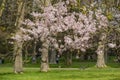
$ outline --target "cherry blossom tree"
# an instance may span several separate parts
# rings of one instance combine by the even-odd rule
[[[91,47],[89,43],[89,41],[92,35],[100,29],[107,27],[108,21],[105,15],[103,15],[101,9],[97,9],[93,10],[94,4],[91,5],[90,8],[84,7],[83,11],[87,13],[83,13],[82,11],[77,12],[73,11],[71,12],[69,7],[68,9],[68,7],[71,2],[71,0],[67,0],[66,3],[64,0],[63,2],[61,1],[52,5],[47,3],[46,6],[41,7],[41,13],[39,12],[32,12],[31,15],[33,18],[32,20],[28,19],[27,19],[23,22],[23,26],[19,30],[23,33],[21,34],[16,34],[14,38],[17,41],[23,41],[23,42],[31,39],[35,39],[35,41],[41,41],[42,43],[42,47],[40,50],[42,51],[41,70],[42,71],[46,72],[49,70],[48,59],[48,52],[49,46],[53,46],[54,48],[58,50],[59,53],[63,53],[63,51],[69,50],[71,51],[76,49],[85,52],[87,48]],[[99,47],[97,51],[97,54],[102,54],[101,51],[101,47]],[[106,38],[103,38],[104,36],[100,37],[103,39],[100,40],[104,40]],[[74,2],[76,3],[75,0]],[[103,46],[102,49],[104,48]]]

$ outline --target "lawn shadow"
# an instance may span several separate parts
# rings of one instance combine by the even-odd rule
[[[120,63],[115,62],[109,63],[108,61],[107,66],[109,66],[113,68],[120,68]]]
[[[15,74],[11,72],[7,72],[5,73],[0,73],[0,76],[9,75]]]

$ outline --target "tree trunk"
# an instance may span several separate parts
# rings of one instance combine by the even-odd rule
[[[14,48],[15,52],[15,58],[14,67],[14,71],[15,73],[19,73],[23,72],[23,68],[22,57],[22,50],[23,42],[21,39],[20,41],[16,41],[15,44],[15,50]],[[18,3],[19,4],[18,7],[17,17],[16,21],[15,26],[19,29],[21,25],[21,21],[22,22],[24,18],[25,6],[25,2],[23,0],[19,0]],[[16,30],[16,34],[22,36],[22,32],[18,30]]]
[[[37,43],[35,39],[33,50],[32,63],[37,63],[36,54],[37,56],[36,49],[37,44],[36,46]]]
[[[104,54],[105,62],[106,64],[108,61],[108,56],[109,58],[108,51],[108,47],[106,45],[105,48]],[[108,42],[107,41],[107,43],[108,43]]]
[[[50,52],[50,55],[49,60],[50,64],[56,64],[56,52],[53,48]]]
[[[43,72],[47,72],[49,70],[48,57],[48,51],[49,45],[49,41],[46,40],[46,39],[44,39],[40,41],[43,41],[42,48],[41,62],[41,71]],[[51,0],[46,0],[43,2],[45,2],[44,6],[46,7],[50,5],[51,5]]]
[[[47,41],[42,44],[42,49],[41,62],[41,71],[43,72],[47,72],[49,70],[48,57],[48,53],[49,43]]]
[[[68,51],[66,54],[66,65],[69,65],[67,66],[72,65],[72,53]]]
[[[96,66],[99,68],[103,68],[106,67],[106,66],[104,58],[104,52],[101,51],[101,53],[97,53],[97,62]]]
[[[28,49],[29,43],[27,41],[24,46],[25,50],[24,49],[25,53],[25,57],[24,55],[25,58],[24,63],[28,63],[29,62],[28,59]]]
[[[80,60],[84,61],[85,59],[85,55],[86,54],[82,53],[80,55]]]
[[[19,73],[23,72],[23,68],[22,55],[22,43],[21,42],[17,42],[16,46],[15,47],[15,57],[14,70],[15,73]]]
[[[20,29],[21,23],[22,22],[24,18],[25,8],[25,4],[24,0],[18,0],[18,5],[19,3],[18,7],[17,16],[15,25],[18,29],[19,27]]]
[[[99,68],[103,68],[106,67],[105,60],[105,53],[104,55],[105,51],[105,44],[106,34],[104,33],[102,33],[100,39],[100,40],[97,51],[97,62],[96,66]]]

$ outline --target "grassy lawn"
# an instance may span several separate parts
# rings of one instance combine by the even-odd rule
[[[86,64],[84,61],[82,64],[82,66],[78,66],[78,65],[72,67],[80,67],[77,69],[73,69],[69,70],[65,68],[64,67],[64,71],[62,68],[57,69],[53,69],[53,67],[49,72],[45,73],[39,71],[39,67],[38,66],[40,65],[34,65],[30,66],[30,64],[27,64],[25,68],[24,69],[25,72],[22,74],[14,74],[13,72],[12,65],[10,64],[0,65],[0,80],[120,80],[120,68],[108,67],[109,68],[100,69],[96,68],[93,66],[91,66],[95,64],[93,63]],[[85,69],[80,68],[83,66],[87,66],[86,67]],[[55,67],[57,65],[50,65]],[[111,64],[109,65],[113,65],[115,64]],[[29,66],[31,67],[28,67]]]

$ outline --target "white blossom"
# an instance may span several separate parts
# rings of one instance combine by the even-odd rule
[[[115,48],[116,46],[116,44],[112,43],[108,43],[108,46],[111,48]]]

